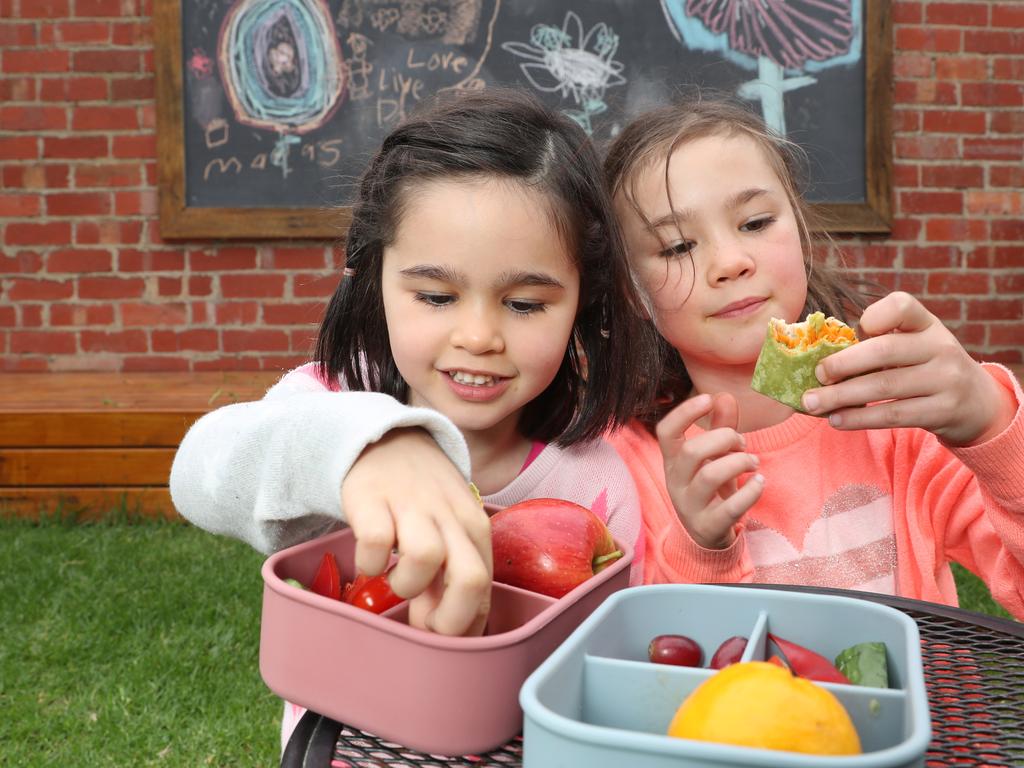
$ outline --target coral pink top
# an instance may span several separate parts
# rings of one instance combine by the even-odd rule
[[[677,517],[667,493],[662,458],[656,439],[639,425],[613,435],[611,440],[629,465],[640,494],[647,551],[644,582],[783,583],[873,591],[957,605],[956,587],[948,562],[957,561],[982,578],[996,599],[1014,615],[1024,619],[1024,422],[1021,385],[1002,366],[986,365],[986,369],[1016,397],[1017,411],[1011,424],[1000,435],[978,446],[948,449],[932,434],[920,429],[888,429],[845,432],[832,429],[825,419],[796,414],[774,427],[745,433],[748,450],[758,455],[766,484],[761,498],[737,526],[737,541],[725,550],[707,550],[694,543]],[[700,427],[692,427],[687,436],[701,433]]]

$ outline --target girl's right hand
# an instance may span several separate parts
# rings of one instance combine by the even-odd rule
[[[757,474],[740,487],[737,480],[742,474],[756,470],[759,461],[756,456],[745,452],[745,438],[737,431],[738,407],[733,396],[724,393],[713,397],[703,394],[684,401],[667,414],[657,425],[656,433],[663,456],[668,491],[678,516],[692,539],[706,549],[724,549],[735,541],[734,525],[760,497],[764,486],[763,476]],[[710,430],[689,440],[684,436],[687,429],[710,412]]]
[[[418,428],[397,428],[364,449],[340,487],[346,518],[356,537],[355,568],[371,577],[384,571],[394,548],[400,557],[388,577],[392,590],[401,597],[410,598],[410,623],[444,635],[482,634],[489,609],[493,569],[489,519],[473,489],[428,433]]]

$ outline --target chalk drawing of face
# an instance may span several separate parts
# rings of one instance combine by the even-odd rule
[[[268,59],[271,71],[276,75],[288,73],[295,71],[295,53],[294,48],[289,42],[280,42],[269,50],[268,55]]]
[[[297,49],[296,33],[287,14],[283,12],[269,29],[269,38],[266,42],[266,48],[263,66],[269,89],[277,96],[288,97],[294,95],[301,85],[302,72]]]
[[[223,21],[218,42],[218,68],[222,75],[224,90],[238,121],[246,125],[272,130],[280,134],[299,135],[315,129],[326,122],[344,98],[347,83],[343,57],[328,6],[320,0],[235,0]]]

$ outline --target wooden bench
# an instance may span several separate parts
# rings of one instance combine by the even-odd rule
[[[204,413],[227,403],[259,399],[281,373],[275,372],[148,373],[56,372],[0,374],[0,514],[34,518],[42,514],[73,513],[87,520],[121,509],[146,516],[177,517],[169,497],[168,477],[175,450],[190,425]]]
[[[0,373],[0,514],[33,518],[62,511],[76,513],[80,519],[91,519],[123,508],[130,513],[172,519],[178,517],[169,498],[168,477],[175,450],[190,425],[203,414],[224,404],[259,399],[281,374],[277,372],[164,373]],[[1019,380],[1024,374],[1024,365],[1011,366]]]

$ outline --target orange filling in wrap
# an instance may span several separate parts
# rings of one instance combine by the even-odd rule
[[[835,344],[852,344],[858,340],[853,329],[833,317],[827,317],[822,323],[808,322],[802,322],[791,324],[787,324],[780,320],[774,318],[771,323],[771,332],[774,340],[792,350],[799,351],[808,351],[822,342],[829,342]]]

